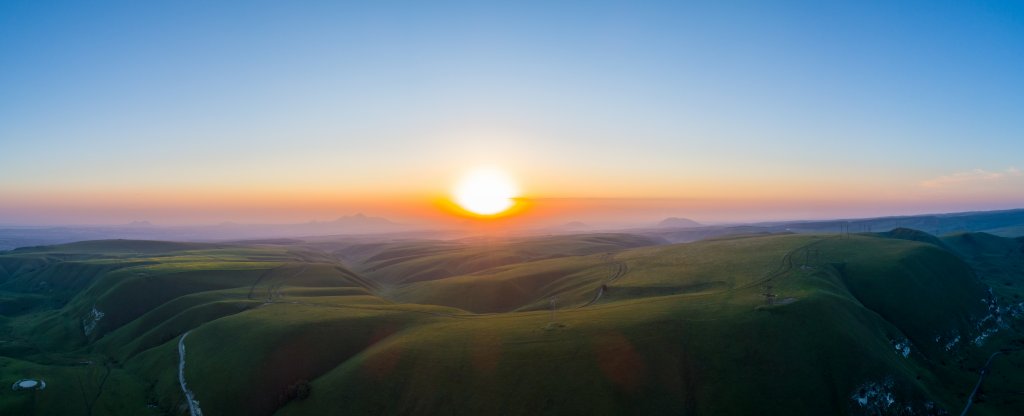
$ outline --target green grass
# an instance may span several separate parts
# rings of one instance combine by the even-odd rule
[[[158,414],[146,407],[145,382],[123,369],[111,368],[99,361],[93,361],[89,364],[63,365],[45,365],[0,356],[0,373],[3,377],[4,384],[0,390],[0,407],[6,415],[26,415],[131,414],[139,415]],[[11,384],[19,378],[30,378],[43,379],[46,383],[45,390],[21,391],[12,391]],[[97,360],[102,357],[83,356],[81,361]]]
[[[989,286],[1000,304],[1012,305],[1024,284],[1024,256],[1006,255],[1020,249],[1021,241],[981,234],[934,237],[910,231],[856,235],[761,235],[668,245],[627,235],[591,235],[446,242],[341,243],[217,245],[114,241],[81,243],[0,253],[0,380],[8,384],[22,377],[44,377],[48,390],[33,392],[0,391],[0,414],[180,414],[185,407],[177,381],[178,339],[188,331],[186,377],[206,414],[804,414],[865,414],[851,397],[865,384],[892,381],[892,393],[899,404],[923,411],[927,402],[956,413],[976,380],[976,369],[993,350],[1022,344],[1020,319],[1005,315],[1006,325],[978,346],[966,341],[947,351],[946,344],[955,334],[969,341],[993,326],[986,303]],[[1024,383],[1023,358],[1011,355],[994,366],[974,415],[1018,414],[1023,408],[1012,387]],[[287,400],[288,387],[308,380],[312,393],[303,400]],[[84,334],[83,321],[94,307],[105,314],[91,334]],[[910,341],[911,353],[905,357],[893,344]],[[765,292],[776,294],[777,304],[767,305]],[[552,296],[559,298],[554,315],[548,306]]]
[[[595,234],[581,235],[503,239],[478,238],[455,241],[420,241],[383,243],[328,245],[335,253],[348,261],[359,273],[384,284],[401,284],[432,280],[477,272],[496,267],[540,260],[618,251],[629,248],[658,244],[660,240],[627,234]]]

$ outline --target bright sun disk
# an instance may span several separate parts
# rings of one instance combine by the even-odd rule
[[[454,201],[461,207],[470,212],[481,215],[492,215],[500,213],[512,207],[518,191],[512,179],[502,172],[495,169],[479,169],[469,173],[459,182],[454,191]]]

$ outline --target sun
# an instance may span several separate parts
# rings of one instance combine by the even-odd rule
[[[480,168],[467,173],[457,185],[454,190],[454,202],[463,209],[472,213],[486,216],[499,214],[511,208],[515,203],[514,198],[518,196],[518,190],[515,183],[510,177],[500,170],[491,168]]]

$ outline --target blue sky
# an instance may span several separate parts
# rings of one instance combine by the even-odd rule
[[[190,199],[196,190],[281,193],[285,189],[362,200],[443,192],[461,172],[477,164],[498,165],[520,178],[525,193],[538,197],[684,198],[798,201],[850,198],[890,209],[1002,208],[1024,204],[1024,185],[1016,169],[1024,167],[1024,4],[1017,2],[592,2],[517,2],[503,5],[478,2],[371,2],[360,4],[277,2],[11,2],[0,3],[0,198],[0,222],[74,220],[72,200],[105,198],[123,204],[146,192]],[[186,207],[200,213],[202,202]]]

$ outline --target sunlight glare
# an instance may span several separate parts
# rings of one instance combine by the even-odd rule
[[[490,168],[475,170],[467,174],[457,185],[454,192],[454,201],[461,207],[470,212],[481,215],[494,215],[506,211],[514,205],[514,199],[518,192],[515,184],[510,177],[500,170]]]

